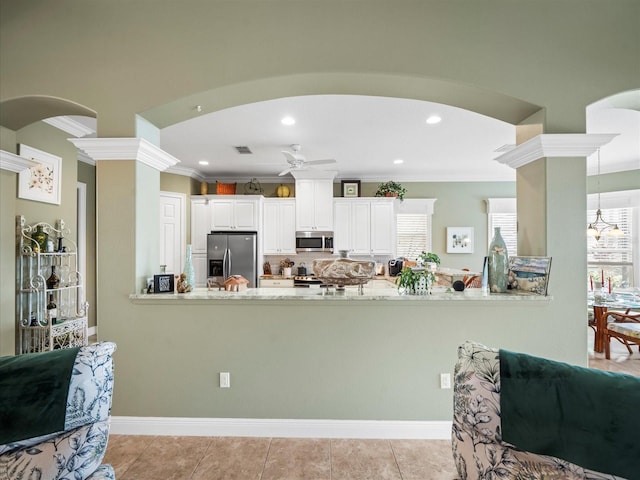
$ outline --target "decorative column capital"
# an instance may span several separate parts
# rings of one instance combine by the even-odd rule
[[[0,149],[0,169],[18,173],[29,168],[38,164],[38,162]]]
[[[518,168],[541,158],[550,157],[586,157],[592,154],[600,147],[608,143],[619,134],[541,134],[525,142],[495,159],[497,161],[513,168]]]
[[[135,160],[147,165],[160,171],[163,171],[179,163],[178,159],[146,140],[141,138],[72,138],[68,140],[73,143],[77,148],[85,152],[89,157],[95,161],[124,160]]]

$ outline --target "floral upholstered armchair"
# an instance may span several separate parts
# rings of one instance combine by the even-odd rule
[[[113,468],[109,465],[101,464],[107,445],[114,377],[112,355],[116,348],[115,343],[104,342],[78,348],[0,358],[0,448],[0,478],[15,480],[46,480],[50,479],[81,480],[115,480]]]
[[[489,479],[612,480],[640,477],[627,475],[623,477],[591,470],[557,457],[532,452],[505,441],[504,405],[501,405],[501,397],[505,398],[504,381],[501,377],[501,351],[471,342],[466,342],[458,348],[458,361],[455,367],[454,390],[454,409],[452,431],[453,456],[460,479]],[[620,459],[630,455],[634,462],[638,459],[636,446],[631,454],[621,449],[619,439],[605,440],[613,453],[620,452]],[[528,426],[529,432],[536,429],[536,419],[542,427],[549,418],[554,420],[560,415],[551,412],[533,419],[533,424]],[[615,380],[630,381],[632,395],[636,402],[640,378],[625,376]],[[585,431],[586,439],[597,450],[604,435]],[[587,403],[591,400],[589,391],[593,387],[585,386],[584,391],[578,392]],[[591,375],[588,368],[574,367],[583,371],[579,374]],[[611,376],[609,372],[594,371],[595,375]],[[544,360],[561,365],[566,369],[575,368],[566,364]],[[632,436],[637,434],[636,426],[630,424]],[[549,391],[546,396],[557,397],[557,391]],[[555,434],[561,435],[559,426],[553,425]],[[583,419],[587,423],[593,422],[593,415]],[[532,403],[538,401],[543,394],[531,399]],[[640,474],[636,464],[631,471]],[[605,464],[609,467],[618,460]],[[624,410],[618,417],[629,410]]]

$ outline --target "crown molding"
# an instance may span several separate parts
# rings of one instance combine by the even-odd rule
[[[291,175],[297,180],[306,179],[328,179],[333,180],[338,173],[337,171],[325,170],[311,170],[313,169],[303,170],[304,169],[296,170],[295,169],[290,171]]]
[[[550,157],[586,157],[592,154],[600,147],[608,143],[619,134],[541,134],[523,143],[495,159],[497,161],[513,168],[518,168],[541,158]]]
[[[180,161],[163,150],[144,139],[140,138],[77,138],[68,140],[95,161],[126,160],[136,160],[160,171],[164,171],[169,168],[174,166]]]
[[[164,173],[167,173],[185,176],[195,179],[199,181],[208,181],[208,179],[201,174],[201,173],[194,169],[187,167],[183,167],[176,165],[168,168]]]
[[[81,150],[77,150],[77,160],[84,163],[94,166],[96,165],[96,164],[95,160],[90,157],[87,153]]]
[[[0,169],[18,173],[29,168],[38,164],[38,162],[0,149]]]
[[[97,133],[96,131],[74,120],[67,116],[59,116],[45,119],[43,121],[75,137],[83,137]]]

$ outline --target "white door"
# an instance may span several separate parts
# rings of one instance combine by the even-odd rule
[[[185,215],[186,195],[169,192],[160,192],[160,221],[159,236],[160,242],[159,257],[160,265],[166,265],[166,273],[178,274],[182,272],[185,252],[186,248]]]

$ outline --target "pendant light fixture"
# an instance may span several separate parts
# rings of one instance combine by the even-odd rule
[[[595,238],[598,242],[602,236],[620,237],[624,236],[624,232],[619,229],[618,225],[604,221],[600,206],[600,148],[598,148],[597,155],[597,184],[598,206],[595,220],[588,225],[587,231],[587,235]]]

